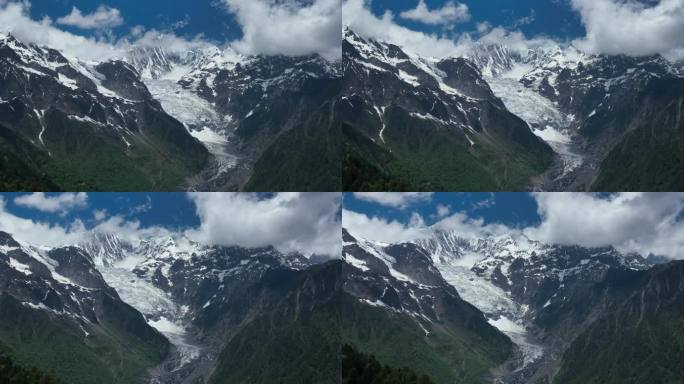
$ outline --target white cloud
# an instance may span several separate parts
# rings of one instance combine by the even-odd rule
[[[243,37],[239,40],[225,44],[244,54],[260,54],[271,55],[280,54],[296,56],[318,53],[330,60],[341,59],[340,29],[341,25],[341,13],[340,0],[315,0],[304,5],[298,0],[219,0],[236,18],[243,30]],[[87,37],[61,30],[58,23],[88,27],[106,24],[113,26],[114,17],[106,22],[103,15],[113,16],[112,8],[106,8],[107,12],[98,12],[86,16],[77,10],[55,23],[49,16],[39,20],[32,19],[29,12],[31,5],[29,0],[0,0],[0,32],[10,32],[21,41],[57,49],[66,55],[88,61],[99,61],[124,58],[133,46],[162,46],[172,52],[183,52],[210,44],[201,34],[190,40],[176,36],[172,30],[182,26],[186,20],[170,25],[171,31],[147,30],[141,26],[131,26],[129,35],[117,38],[109,33],[101,33],[94,37]]]
[[[44,212],[65,214],[70,210],[80,208],[87,206],[88,197],[86,193],[82,192],[78,193],[65,193],[54,195],[47,195],[41,192],[18,196],[14,199],[14,203],[21,206],[38,210]]]
[[[557,45],[552,41],[546,38],[527,38],[521,31],[510,31],[502,27],[493,28],[489,23],[481,23],[477,26],[479,37],[475,38],[469,33],[462,33],[456,38],[445,35],[429,34],[407,28],[398,24],[395,19],[395,15],[391,11],[387,11],[380,17],[373,14],[369,8],[367,0],[345,0],[343,4],[343,23],[348,26],[356,33],[363,37],[391,43],[401,47],[407,52],[426,57],[444,58],[449,57],[461,57],[467,55],[476,43],[491,44],[505,44],[512,50],[525,51],[531,48],[542,46]]]
[[[364,214],[347,210],[343,211],[343,224],[351,233],[363,238],[393,243],[413,240],[427,236],[436,230],[455,231],[465,238],[477,238],[492,235],[509,235],[515,238],[521,235],[550,244],[577,245],[588,247],[613,246],[624,253],[635,252],[645,256],[651,254],[662,255],[675,259],[684,259],[684,193],[621,193],[607,196],[581,193],[537,193],[532,195],[537,202],[541,224],[524,228],[510,227],[500,224],[485,224],[483,219],[470,217],[462,212],[456,212],[428,226],[414,215],[406,223],[377,216],[371,217]]]
[[[404,222],[397,220],[392,220],[379,216],[369,216],[365,214],[343,209],[342,225],[352,234],[361,238],[389,243],[406,242],[428,237],[436,231],[457,231],[462,238],[479,238],[493,234],[498,235],[508,233],[512,235],[519,235],[520,231],[510,229],[498,224],[485,224],[483,219],[468,217],[465,213],[459,212],[448,215],[431,225],[427,225],[419,214],[414,211],[410,216],[408,222]]]
[[[364,214],[347,210],[343,210],[342,219],[342,224],[351,234],[362,238],[367,239],[390,243],[410,241],[430,235],[430,230],[425,225],[422,219],[417,219],[414,214],[413,220],[407,223],[403,223],[396,220],[390,220],[380,217],[370,217]]]
[[[531,238],[557,244],[577,244],[590,247],[613,245],[626,252],[637,252],[643,255],[651,253],[668,256],[673,258],[684,259],[684,222],[677,218],[684,208],[684,193],[624,193],[612,195],[607,198],[592,194],[566,193],[540,193],[534,194],[542,221],[541,225],[526,229],[525,233]]]
[[[536,19],[536,13],[534,9],[530,9],[530,13],[528,16],[522,17],[518,19],[513,22],[512,27],[515,28],[533,23]]]
[[[363,37],[393,43],[413,53],[424,56],[435,57],[461,56],[466,52],[451,39],[423,33],[406,28],[396,23],[394,14],[387,10],[382,17],[375,16],[369,9],[365,0],[344,0],[343,7],[344,24]]]
[[[68,244],[75,244],[79,242],[85,230],[83,223],[77,220],[67,227],[55,225],[23,218],[13,215],[6,210],[6,202],[4,197],[0,196],[0,230],[9,233],[17,240],[39,245],[58,246]]]
[[[100,221],[104,220],[107,216],[107,210],[103,209],[104,210],[94,210],[93,212],[93,216],[95,220],[96,221]]]
[[[684,0],[660,0],[656,3],[652,2],[648,4],[631,0],[571,0],[573,8],[579,12],[587,33],[585,37],[574,42],[580,49],[595,53],[614,54],[625,54],[639,56],[660,53],[670,57],[684,58]]]
[[[341,193],[279,193],[267,198],[254,194],[242,193],[194,193],[189,196],[196,204],[201,223],[199,228],[187,231],[187,237],[203,243],[219,245],[237,245],[245,247],[259,247],[272,245],[284,252],[296,251],[305,254],[316,254],[339,258],[341,251],[341,223],[339,217],[341,202]]]
[[[448,216],[450,212],[450,208],[448,205],[438,204],[436,208],[436,213],[438,218],[442,218]]]
[[[10,32],[21,41],[50,47],[62,51],[66,54],[87,60],[104,60],[115,57],[123,56],[123,51],[110,42],[102,39],[88,38],[63,31],[55,26],[50,18],[46,17],[39,21],[31,19],[29,12],[30,2],[7,1],[9,2],[0,2],[0,32]]]
[[[482,34],[486,33],[491,30],[492,26],[490,23],[485,21],[486,22],[479,22],[476,24],[476,28],[478,32]]]
[[[460,3],[457,4],[452,1],[445,3],[442,8],[430,10],[424,0],[420,0],[415,9],[408,10],[400,13],[400,17],[404,19],[411,20],[431,25],[444,25],[453,26],[457,23],[461,23],[470,20],[471,16],[467,5]]]
[[[521,51],[542,46],[549,47],[572,44],[584,52],[610,55],[623,54],[634,56],[661,54],[670,59],[684,59],[684,0],[655,0],[647,2],[631,0],[570,0],[572,7],[579,13],[587,35],[574,41],[554,40],[542,36],[528,37],[516,29],[535,20],[536,12],[532,8],[529,15],[515,21],[508,27],[494,27],[486,21],[476,23],[476,32],[466,32],[456,36],[448,34],[429,34],[409,29],[398,24],[393,13],[387,10],[382,16],[375,16],[369,8],[370,0],[343,0],[343,23],[362,36],[395,44],[407,51],[423,56],[439,58],[465,56],[475,43],[508,45],[511,49]],[[422,0],[415,9],[400,14],[416,21],[422,14],[426,20],[438,21],[437,10],[429,10]]]
[[[208,44],[201,35],[191,39],[185,39],[168,32],[164,33],[153,29],[146,31],[140,26],[133,27],[129,36],[118,39],[106,38],[106,34],[99,37],[85,37],[62,30],[48,17],[38,20],[33,20],[30,15],[30,1],[0,0],[0,32],[5,33],[10,32],[18,39],[23,42],[57,49],[67,56],[87,61],[101,61],[124,58],[133,46],[162,46],[172,52],[180,52],[203,47]]]
[[[222,0],[230,12],[234,14],[243,31],[243,38],[232,43],[233,47],[238,51],[245,54],[262,54],[269,55],[282,54],[292,56],[299,56],[317,53],[331,60],[341,59],[340,32],[341,28],[342,12],[339,0],[312,0],[304,3],[300,0]]]
[[[130,214],[135,214],[147,212],[151,210],[152,208],[152,199],[148,194],[146,197],[146,201],[143,203],[133,207],[130,210]]]
[[[6,209],[5,198],[0,195],[0,230],[12,234],[16,239],[33,245],[56,246],[72,245],[80,243],[93,233],[110,233],[133,242],[150,237],[171,236],[181,242],[189,239],[208,245],[255,247],[273,246],[285,253],[298,252],[307,255],[314,254],[338,259],[341,254],[341,193],[281,193],[266,197],[255,194],[239,193],[193,193],[188,196],[195,203],[201,224],[196,228],[182,230],[170,229],[159,226],[143,226],[139,220],[122,215],[111,216],[104,210],[92,210],[94,227],[86,227],[79,218],[65,225],[50,224],[38,219],[29,219],[17,216]]]
[[[81,12],[81,10],[74,6],[70,14],[57,19],[57,24],[72,26],[84,29],[96,29],[100,30],[109,29],[122,25],[124,21],[119,10],[107,6],[101,5],[93,13],[85,15]]]
[[[386,206],[403,209],[414,203],[427,201],[431,200],[433,193],[429,192],[408,192],[404,193],[398,192],[354,192],[354,197],[361,200],[377,203]]]

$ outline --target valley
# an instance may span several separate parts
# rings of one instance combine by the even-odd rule
[[[185,125],[191,135],[200,141],[209,151],[211,158],[205,169],[199,174],[189,179],[187,189],[192,190],[218,190],[226,187],[229,178],[237,171],[239,160],[235,143],[231,142],[237,140],[232,136],[231,115],[220,116],[213,105],[193,92],[183,87],[177,82],[181,79],[166,75],[159,79],[149,78],[143,80],[155,99],[159,100],[163,108],[171,115]]]
[[[220,48],[207,43],[197,44],[186,50],[165,49],[155,45],[132,46],[119,57],[102,62],[84,61],[48,47],[23,43],[10,34],[0,33],[0,71],[4,74],[0,86],[0,143],[11,158],[2,159],[0,170],[7,185],[36,185],[41,190],[169,191],[310,190],[335,190],[340,177],[335,167],[340,155],[333,140],[330,109],[340,85],[339,63],[314,55],[298,57],[253,55],[244,57],[228,47]],[[329,169],[315,168],[305,155],[309,156]]]
[[[596,175],[596,161],[591,159],[582,146],[582,140],[578,134],[579,127],[574,122],[575,116],[562,113],[552,101],[523,85],[517,77],[520,71],[514,68],[510,72],[504,73],[497,77],[485,77],[495,95],[501,99],[510,111],[527,122],[534,134],[543,139],[554,151],[556,155],[553,163],[543,174],[533,177],[529,188],[534,191],[563,191],[579,189],[582,185],[590,185]]]
[[[533,191],[662,190],[665,185],[680,185],[681,177],[666,176],[669,161],[679,161],[682,152],[672,144],[680,141],[683,89],[682,62],[673,62],[659,55],[638,57],[584,53],[571,44],[539,43],[523,49],[502,44],[473,43],[458,57],[422,57],[389,42],[363,38],[347,28],[343,48],[345,67],[345,88],[341,113],[347,151],[347,190],[381,190],[383,184],[402,190],[444,191],[467,190],[490,191]]]
[[[566,383],[568,369],[582,360],[581,349],[588,332],[599,332],[615,314],[627,311],[630,321],[663,321],[682,310],[676,306],[681,298],[681,262],[652,266],[638,255],[621,253],[611,247],[593,248],[547,244],[521,236],[493,235],[465,239],[456,231],[439,232],[412,242],[383,243],[357,238],[343,230],[343,259],[313,260],[297,254],[282,254],[274,249],[206,246],[179,236],[143,237],[128,241],[115,235],[94,234],[76,247],[50,248],[15,242],[10,235],[0,232],[0,266],[4,314],[17,310],[28,322],[16,324],[0,315],[0,346],[9,345],[10,351],[21,350],[7,330],[18,327],[17,333],[42,318],[65,330],[63,342],[83,354],[105,334],[112,346],[134,342],[138,354],[156,351],[135,368],[123,381],[127,382],[189,384],[256,377],[264,383],[283,372],[289,372],[288,382],[295,383],[302,377],[315,377],[317,382],[332,383],[338,362],[329,355],[347,343],[393,366],[407,366],[439,383],[448,383],[458,376],[468,383],[531,384],[543,381]],[[85,376],[75,375],[68,364],[57,374],[81,383]],[[27,361],[51,371],[56,366],[24,357]],[[117,360],[106,357],[99,362],[101,370]],[[255,361],[273,361],[266,371]],[[652,297],[647,305],[639,300],[640,295]],[[630,355],[618,355],[614,358],[630,359]],[[596,341],[611,344],[611,338]]]

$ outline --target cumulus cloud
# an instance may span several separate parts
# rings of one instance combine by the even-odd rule
[[[522,236],[549,244],[576,245],[591,247],[613,246],[624,253],[636,252],[644,256],[651,254],[667,256],[673,259],[684,259],[684,193],[624,193],[608,195],[577,193],[536,193],[532,195],[536,201],[541,222],[537,225],[521,228],[492,223],[487,224],[480,218],[474,218],[463,212],[457,212],[443,218],[431,225],[426,225],[422,219],[416,219],[416,214],[404,222],[347,210],[343,211],[343,224],[351,233],[360,237],[389,243],[409,241],[425,237],[437,231],[454,231],[467,238],[478,238],[493,235],[509,235],[515,238]],[[438,205],[438,211],[447,212]]]
[[[244,54],[285,55],[298,56],[318,53],[330,60],[341,59],[340,31],[342,12],[339,0],[315,0],[304,2],[300,0],[216,0],[234,15],[243,32],[242,39],[224,44]],[[69,56],[89,61],[99,61],[125,57],[133,46],[162,46],[170,51],[184,52],[193,49],[205,47],[209,44],[201,34],[192,39],[180,38],[172,31],[184,26],[188,19],[170,25],[171,30],[146,29],[141,26],[131,26],[129,36],[117,37],[107,33],[100,33],[94,37],[86,37],[60,29],[60,25],[70,25],[86,29],[106,29],[118,25],[123,19],[117,9],[101,7],[95,13],[85,15],[77,8],[72,9],[72,13],[55,21],[48,17],[37,20],[32,19],[29,11],[32,4],[27,0],[0,0],[0,32],[10,32],[21,41],[54,48]]]
[[[0,32],[10,32],[22,42],[46,46],[59,50],[68,55],[88,60],[105,60],[110,58],[123,56],[124,51],[111,42],[100,38],[88,38],[67,32],[56,27],[51,19],[46,17],[41,20],[32,20],[29,13],[30,5],[29,1],[0,1]]]
[[[284,252],[298,252],[308,255],[315,254],[339,258],[341,251],[341,224],[340,220],[341,194],[337,193],[279,193],[269,197],[264,197],[256,194],[238,193],[194,193],[189,196],[196,204],[201,223],[200,228],[189,230],[186,234],[189,238],[206,244],[223,245],[237,245],[245,247],[259,247],[272,245]]]
[[[339,0],[312,0],[305,3],[300,0],[222,0],[229,11],[234,14],[243,31],[243,38],[232,43],[233,47],[238,51],[245,54],[263,54],[268,55],[281,54],[293,56],[299,56],[317,53],[331,60],[341,59],[340,31],[342,16],[342,11]]]
[[[534,195],[542,221],[539,226],[525,229],[525,233],[531,238],[551,243],[566,244],[576,244],[591,247],[612,245],[626,252],[635,252],[645,255],[652,253],[684,260],[684,222],[679,218],[684,208],[684,193],[622,193],[604,197],[592,194],[568,193],[538,193]]]
[[[41,192],[37,193],[18,196],[14,199],[14,203],[21,206],[38,210],[44,212],[64,214],[73,209],[82,208],[87,206],[88,197],[86,193],[65,193],[54,195],[47,195],[44,193]]]
[[[406,242],[429,237],[437,231],[454,231],[464,238],[480,238],[491,235],[509,234],[513,236],[522,235],[519,230],[511,229],[499,224],[486,224],[482,218],[473,218],[462,212],[447,214],[432,225],[427,225],[421,215],[413,211],[406,222],[388,219],[381,216],[373,216],[345,209],[343,210],[342,225],[353,235],[366,239],[390,243]]]
[[[488,21],[477,21],[475,31],[462,33],[456,36],[445,34],[431,34],[409,29],[397,23],[395,15],[389,10],[377,17],[370,9],[368,0],[344,0],[343,6],[344,24],[349,26],[361,36],[395,44],[407,51],[423,56],[441,58],[467,55],[475,43],[508,45],[512,50],[523,51],[532,48],[572,44],[577,48],[585,52],[610,55],[623,54],[634,56],[661,54],[670,59],[684,59],[684,0],[659,0],[647,1],[625,0],[570,0],[573,9],[577,11],[586,30],[586,35],[573,41],[555,40],[542,36],[528,37],[517,29],[536,20],[536,12],[532,8],[528,16],[516,20],[509,26],[492,26]],[[415,9],[400,13],[402,18],[439,24],[439,10],[432,10],[421,0]]]
[[[124,58],[133,46],[148,46],[152,47],[161,46],[172,52],[182,52],[206,46],[210,44],[199,35],[192,39],[181,38],[172,33],[159,31],[154,29],[146,30],[140,26],[133,27],[129,36],[125,36],[119,39],[112,38],[107,34],[102,34],[97,37],[86,37],[62,30],[48,17],[38,20],[32,19],[30,15],[30,1],[0,0],[0,32],[5,33],[9,32],[22,42],[57,49],[67,56],[87,61],[99,61]]]
[[[344,0],[343,6],[344,24],[363,37],[393,43],[405,49],[410,52],[424,56],[435,57],[461,56],[465,53],[464,49],[451,39],[428,34],[412,30],[396,23],[395,16],[391,11],[387,11],[380,17],[373,14],[370,10],[365,0]]]
[[[355,192],[354,197],[361,200],[377,203],[386,206],[403,209],[414,203],[429,201],[432,197],[433,193],[427,192],[408,192],[404,193],[398,192]]]
[[[454,24],[468,21],[471,17],[468,6],[464,4],[460,3],[457,4],[452,1],[445,3],[442,8],[430,10],[424,0],[420,0],[416,7],[417,8],[401,12],[400,17],[404,19],[415,21],[430,25],[441,25],[454,26]]]
[[[59,246],[69,244],[75,244],[79,242],[85,231],[85,226],[80,220],[76,220],[68,226],[52,225],[47,223],[19,217],[7,211],[5,198],[0,195],[0,230],[11,234],[15,239],[33,244],[51,246]]]
[[[57,24],[72,26],[83,29],[96,29],[100,30],[109,29],[120,26],[125,22],[118,9],[102,5],[101,4],[93,13],[84,15],[81,10],[74,6],[70,14],[57,19]]]
[[[586,36],[573,42],[580,49],[595,53],[612,54],[625,54],[639,56],[661,53],[667,56],[678,58],[684,58],[684,0],[660,0],[656,3],[652,2],[645,3],[632,0],[571,0],[573,8],[578,11],[586,30]]]
[[[404,223],[397,220],[391,220],[377,216],[369,216],[365,214],[343,209],[342,220],[342,224],[351,234],[362,238],[367,239],[390,243],[399,242],[405,242],[429,236],[430,232],[429,228],[425,226],[424,221],[419,216],[413,215],[411,221]]]
[[[370,9],[366,0],[345,0],[343,6],[344,24],[363,37],[391,43],[402,47],[405,51],[422,56],[439,58],[464,56],[471,52],[475,44],[500,44],[507,45],[511,50],[525,51],[534,47],[557,45],[548,38],[528,38],[521,32],[516,30],[512,31],[502,27],[493,27],[488,23],[484,22],[477,25],[477,38],[470,33],[463,33],[456,37],[426,33],[410,29],[397,23],[395,15],[389,9],[381,16],[376,16]]]
[[[436,217],[441,218],[448,216],[450,212],[450,206],[441,204],[438,204],[436,208]]]

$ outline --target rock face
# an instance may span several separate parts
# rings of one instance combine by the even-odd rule
[[[2,161],[3,182],[20,190],[35,185],[41,189],[94,190],[133,190],[178,189],[183,183],[185,178],[199,171],[207,160],[207,150],[186,131],[183,125],[168,115],[140,80],[135,69],[125,62],[86,63],[66,57],[52,49],[23,44],[10,35],[2,34],[0,38],[0,70],[3,74],[0,83],[0,142],[8,155]]]
[[[7,233],[0,232],[0,314],[0,346],[3,352],[10,354],[16,361],[54,373],[59,379],[72,383],[111,382],[132,382],[140,380],[146,375],[146,370],[159,363],[169,351],[168,341],[158,332],[147,324],[143,316],[131,306],[123,302],[115,290],[107,284],[93,263],[90,255],[79,248],[67,247],[48,250],[20,244]]]
[[[460,58],[439,61],[410,55],[395,45],[365,40],[347,28],[343,42],[344,88],[339,107],[345,140],[345,188],[349,190],[383,189],[382,185],[372,185],[377,182],[415,190],[482,190],[521,189],[529,177],[542,171],[551,163],[552,149],[532,133],[528,125],[507,110],[501,100],[495,96],[478,69],[471,61]]]

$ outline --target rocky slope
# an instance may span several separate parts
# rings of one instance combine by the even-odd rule
[[[552,149],[532,132],[526,123],[508,111],[500,99],[496,97],[475,66],[469,61],[461,58],[437,60],[413,56],[394,45],[364,39],[346,28],[343,41],[344,85],[339,114],[343,125],[345,141],[345,188],[349,190],[384,189],[382,183],[401,189],[422,190],[487,190],[520,189],[529,177],[542,171],[551,163]]]
[[[138,382],[146,375],[146,371],[157,364],[169,353],[169,343],[160,333],[148,324],[140,313],[123,301],[115,289],[111,287],[97,270],[90,255],[79,248],[73,247],[46,249],[18,243],[9,234],[0,231],[0,350],[21,364],[36,367],[70,383],[103,383]]]
[[[338,190],[341,183],[339,129],[333,124],[332,111],[342,82],[338,63],[331,63],[318,56],[301,57],[261,56],[245,57],[231,50],[208,45],[182,52],[164,49],[159,45],[133,47],[125,57],[107,62],[84,62],[49,48],[23,44],[8,34],[1,34],[0,40],[0,145],[6,155],[0,160],[1,186],[14,190],[179,190]]]
[[[357,301],[381,314],[392,315],[381,324],[362,324],[356,327],[372,327],[371,338],[360,333],[351,339],[351,343],[362,350],[374,354],[385,364],[410,367],[419,374],[426,374],[438,383],[451,382],[457,378],[465,382],[479,383],[483,374],[489,369],[504,361],[509,354],[511,344],[509,340],[488,323],[480,311],[462,299],[458,292],[443,278],[425,251],[414,244],[390,245],[358,240],[344,230],[344,260],[351,267],[345,288]],[[411,327],[393,335],[382,328],[393,327],[399,320]]]
[[[65,56],[53,49],[23,44],[7,33],[0,36],[0,145],[5,149],[1,169],[4,183],[11,189],[70,190],[167,190],[178,189],[185,178],[198,172],[207,160],[207,151],[198,141],[191,137],[182,125],[166,113],[139,79],[135,68],[122,61],[112,61],[100,63],[87,63]]]

